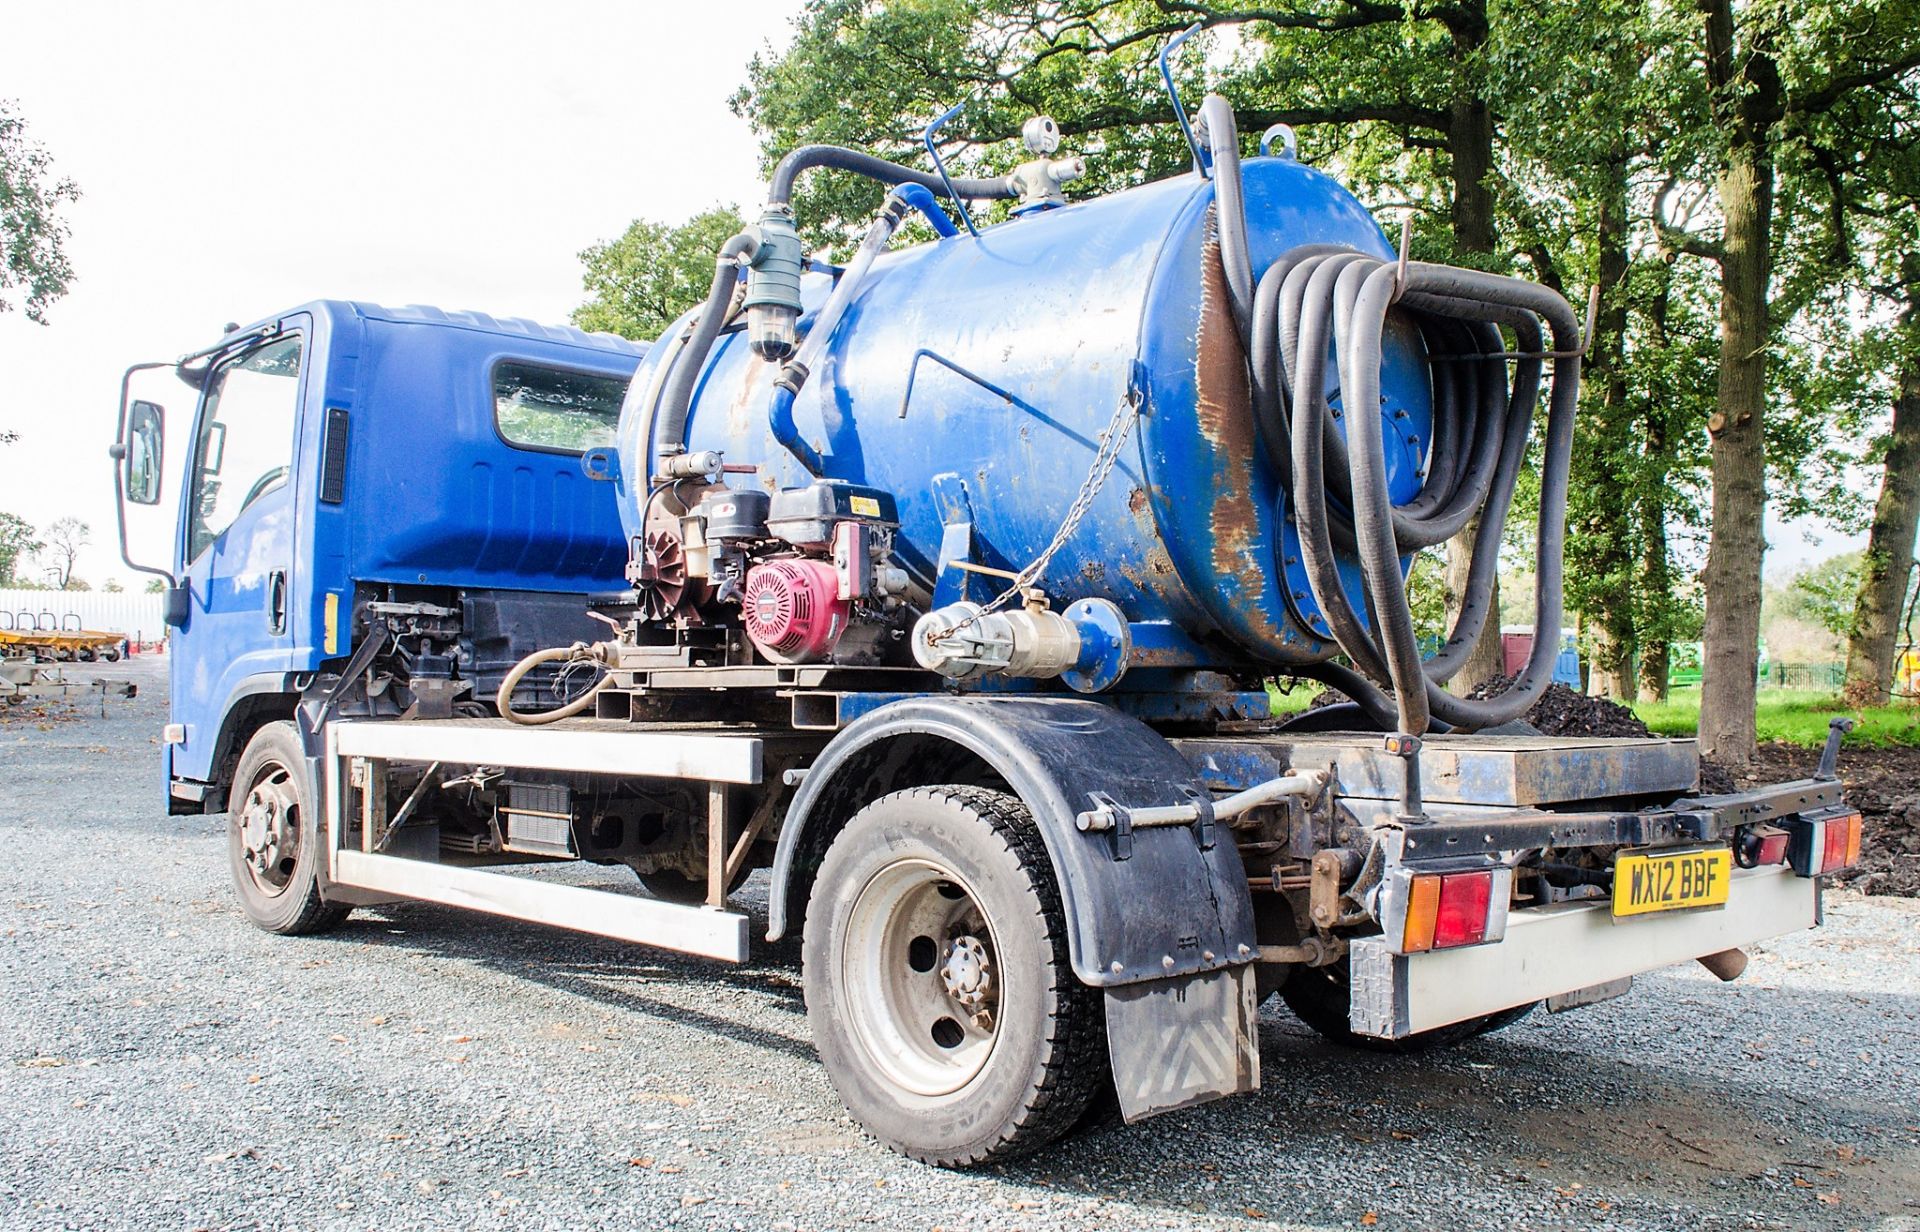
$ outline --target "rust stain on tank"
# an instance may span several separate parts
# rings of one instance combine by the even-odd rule
[[[1216,450],[1216,487],[1210,508],[1211,562],[1217,576],[1239,578],[1242,583],[1238,603],[1243,619],[1270,642],[1279,642],[1281,633],[1257,601],[1265,586],[1255,560],[1261,542],[1259,516],[1253,489],[1252,460],[1257,447],[1244,350],[1233,321],[1224,272],[1221,268],[1215,218],[1210,208],[1201,256],[1202,280],[1201,312],[1196,347],[1196,418],[1199,429]]]

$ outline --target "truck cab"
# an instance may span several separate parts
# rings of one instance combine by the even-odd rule
[[[370,603],[429,629],[381,692],[388,707],[444,714],[498,682],[506,667],[533,648],[592,635],[584,596],[618,583],[628,555],[610,484],[593,482],[581,468],[582,453],[611,443],[626,384],[646,348],[614,336],[430,308],[319,300],[227,332],[217,344],[172,367],[188,392],[176,406],[138,399],[126,407],[132,458],[123,484],[134,517],[175,518],[172,559],[144,563],[168,577],[173,718],[162,745],[169,799],[174,812],[222,811],[239,755],[261,725],[290,718],[317,674],[354,651],[353,630]],[[176,485],[171,509],[161,505],[163,489]]]

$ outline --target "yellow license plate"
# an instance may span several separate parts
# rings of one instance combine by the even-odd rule
[[[1617,856],[1614,871],[1613,914],[1617,917],[1680,909],[1724,906],[1728,900],[1732,855],[1727,848],[1666,853],[1633,853]]]

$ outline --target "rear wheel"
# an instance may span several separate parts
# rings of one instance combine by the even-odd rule
[[[897,792],[867,806],[848,823],[827,853],[811,893],[803,942],[804,983],[811,1031],[833,1083],[851,1112],[877,1139],[915,1159],[944,1166],[968,1166],[1031,1152],[1058,1138],[1077,1122],[1108,1075],[1100,993],[1080,983],[1070,968],[1062,909],[1049,860],[1028,810],[1009,793],[947,785]]]
[[[1299,1019],[1331,1042],[1378,1052],[1413,1054],[1456,1045],[1474,1037],[1497,1031],[1529,1014],[1537,1002],[1396,1039],[1386,1039],[1356,1034],[1349,1027],[1350,982],[1345,960],[1320,968],[1296,967],[1278,990],[1282,999]]]
[[[249,742],[236,767],[228,814],[229,864],[244,912],[258,928],[285,935],[321,932],[345,920],[350,908],[324,902],[320,897],[318,867],[322,857],[318,808],[307,780],[304,752],[293,722],[281,721],[264,725]]]

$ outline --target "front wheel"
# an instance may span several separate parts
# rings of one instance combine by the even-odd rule
[[[319,812],[307,775],[303,748],[293,722],[279,721],[265,724],[250,740],[236,767],[228,809],[229,865],[243,910],[252,923],[267,931],[287,935],[313,933],[332,928],[345,919],[350,908],[321,900],[318,867],[322,857]]]
[[[912,1158],[944,1166],[969,1166],[1032,1152],[1072,1129],[1106,1079],[1108,1069],[1099,991],[1081,984],[1071,969],[1059,893],[1037,828],[1025,806],[1009,794],[974,787],[944,786],[898,791],[867,806],[845,826],[826,855],[811,894],[803,941],[804,984],[811,1031],[833,1083],[852,1114],[878,1139]]]

